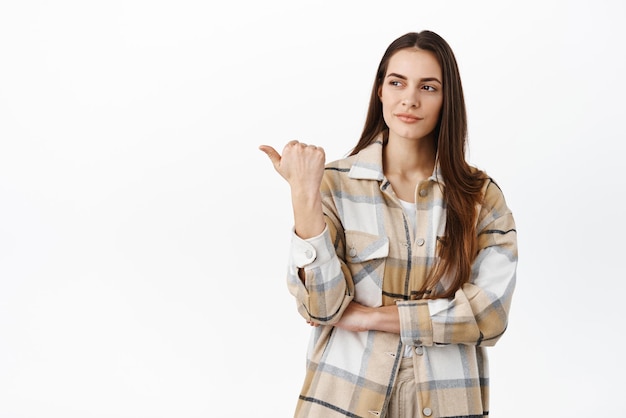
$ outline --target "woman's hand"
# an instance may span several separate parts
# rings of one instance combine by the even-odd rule
[[[356,332],[369,330],[367,324],[371,314],[376,308],[367,307],[356,302],[351,302],[344,312],[340,320],[333,326],[340,328]],[[312,321],[307,321],[308,324],[317,328],[320,324]]]
[[[262,145],[258,148],[265,153],[270,159],[275,169],[290,185],[292,189],[301,193],[310,192],[318,193],[324,171],[325,159],[325,153],[323,148],[312,145],[308,145],[295,140],[290,142],[284,147],[282,157],[273,147],[266,145]]]
[[[334,326],[348,331],[359,332],[374,330],[400,334],[400,327],[399,314],[397,306],[393,305],[377,307],[369,307],[352,301],[345,310],[340,319]],[[311,326],[319,326],[319,324],[308,322]]]
[[[368,307],[353,301],[352,301],[345,310],[341,318],[335,325],[336,327],[355,332],[368,331],[372,329],[372,316],[375,312],[377,308]]]
[[[367,323],[369,316],[375,308],[367,307],[356,302],[351,302],[344,312],[340,320],[333,326],[340,328],[356,332],[369,330]],[[307,321],[308,324],[315,327],[321,325],[312,321]]]
[[[315,237],[323,232],[326,226],[322,209],[320,190],[325,164],[325,153],[323,148],[294,141],[290,141],[284,148],[282,157],[272,146],[262,145],[258,148],[268,155],[275,169],[290,185],[294,218],[295,231],[298,236],[304,239]]]

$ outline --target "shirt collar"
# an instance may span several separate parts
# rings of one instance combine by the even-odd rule
[[[383,138],[381,133],[370,145],[360,151],[355,155],[355,159],[348,174],[349,178],[357,179],[382,181],[384,179],[383,164]],[[440,183],[443,185],[445,184],[442,177],[440,165],[437,162],[432,174],[428,180]]]

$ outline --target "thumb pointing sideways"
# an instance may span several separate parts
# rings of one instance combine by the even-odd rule
[[[258,148],[267,155],[276,169],[279,164],[281,159],[281,158],[280,154],[272,147],[268,145],[262,145]]]

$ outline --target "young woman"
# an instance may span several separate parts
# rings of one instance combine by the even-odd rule
[[[295,223],[288,274],[288,289],[297,299],[300,313],[313,328],[307,358],[307,373],[294,416],[299,417],[483,417],[488,415],[488,369],[485,347],[493,346],[505,331],[516,276],[517,250],[515,222],[498,185],[485,173],[469,165],[465,158],[467,129],[466,112],[458,67],[453,53],[446,41],[431,31],[404,34],[389,45],[378,67],[362,136],[348,157],[326,164],[324,149],[296,141],[288,142],[281,155],[271,146],[261,145],[276,170],[290,185]]]

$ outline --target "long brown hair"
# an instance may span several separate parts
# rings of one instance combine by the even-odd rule
[[[385,76],[390,58],[400,49],[417,48],[434,52],[442,69],[443,102],[439,121],[435,129],[435,145],[437,152],[437,159],[445,185],[443,196],[446,207],[446,217],[445,236],[440,238],[438,248],[439,261],[433,268],[420,293],[432,298],[437,297],[451,297],[464,284],[470,280],[472,263],[477,253],[476,218],[476,207],[481,198],[481,189],[487,174],[472,168],[465,159],[467,136],[467,116],[459,69],[453,52],[448,43],[436,33],[426,30],[419,32],[410,32],[398,38],[389,45],[380,62],[372,89],[369,106],[361,138],[349,155],[354,155],[370,144],[382,133],[387,137],[388,128],[384,121],[381,102],[378,93]],[[438,286],[444,276],[452,280],[444,286]]]

